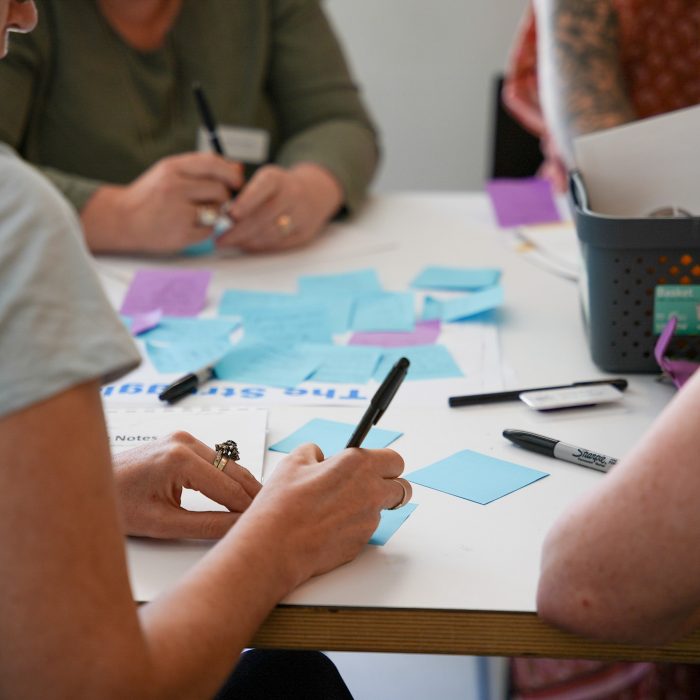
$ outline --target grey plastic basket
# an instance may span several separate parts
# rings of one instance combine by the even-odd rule
[[[657,285],[700,284],[700,217],[666,218],[623,218],[601,215],[590,209],[584,183],[580,173],[571,174],[570,191],[575,224],[582,254],[581,298],[588,329],[589,345],[593,360],[603,370],[613,372],[659,372],[653,353],[656,337],[653,328],[654,289]],[[700,336],[685,336],[674,339],[669,352],[675,357],[700,360]]]

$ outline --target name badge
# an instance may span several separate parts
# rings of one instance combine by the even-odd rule
[[[259,164],[267,162],[269,153],[269,133],[262,129],[228,126],[220,125],[217,130],[218,135],[225,153],[230,158],[244,163]],[[211,150],[207,132],[201,126],[198,131],[197,139],[198,151],[204,151]]]

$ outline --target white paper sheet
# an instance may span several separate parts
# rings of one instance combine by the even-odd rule
[[[673,206],[682,208],[695,215],[700,214],[700,141],[697,136],[700,129],[700,106],[696,106],[579,137],[574,141],[575,162],[583,175],[592,210],[602,214],[625,217],[646,217],[655,209]]]

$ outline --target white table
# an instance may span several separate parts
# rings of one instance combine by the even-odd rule
[[[675,660],[700,660],[700,635],[662,649],[642,649],[583,640],[551,629],[534,615],[540,549],[546,532],[557,515],[605,475],[515,448],[499,435],[504,428],[523,428],[622,457],[671,397],[673,391],[650,376],[632,376],[622,404],[550,414],[537,414],[518,402],[454,409],[445,406],[428,410],[396,401],[382,420],[382,426],[404,431],[404,436],[393,446],[403,454],[409,471],[466,448],[550,472],[549,477],[485,507],[418,486],[413,489],[418,508],[385,547],[367,547],[354,562],[304,584],[277,607],[251,643],[257,646],[351,650],[505,655],[531,654],[573,657],[649,658]],[[516,371],[518,386],[539,386],[602,377],[588,355],[576,284],[536,268],[515,250],[507,234],[494,226],[488,201],[480,194],[407,194],[377,197],[354,222],[337,226],[308,250],[258,257],[233,256],[212,260],[159,261],[155,263],[214,267],[213,300],[228,286],[293,291],[298,275],[376,267],[386,288],[402,289],[425,264],[502,267],[506,302],[498,314],[504,360]],[[202,555],[202,545],[175,545],[135,540],[128,545],[132,579],[144,599],[156,594]],[[362,408],[270,406],[268,444],[284,436],[313,416],[356,422]],[[125,290],[114,279],[127,279],[141,260],[110,258],[99,262],[109,292],[116,296]],[[269,467],[280,457],[268,452]]]

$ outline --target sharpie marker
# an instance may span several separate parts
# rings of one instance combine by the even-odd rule
[[[590,450],[562,442],[555,439],[521,430],[507,429],[503,431],[503,436],[515,444],[529,450],[558,459],[600,471],[606,472],[619,461],[618,459]]]

